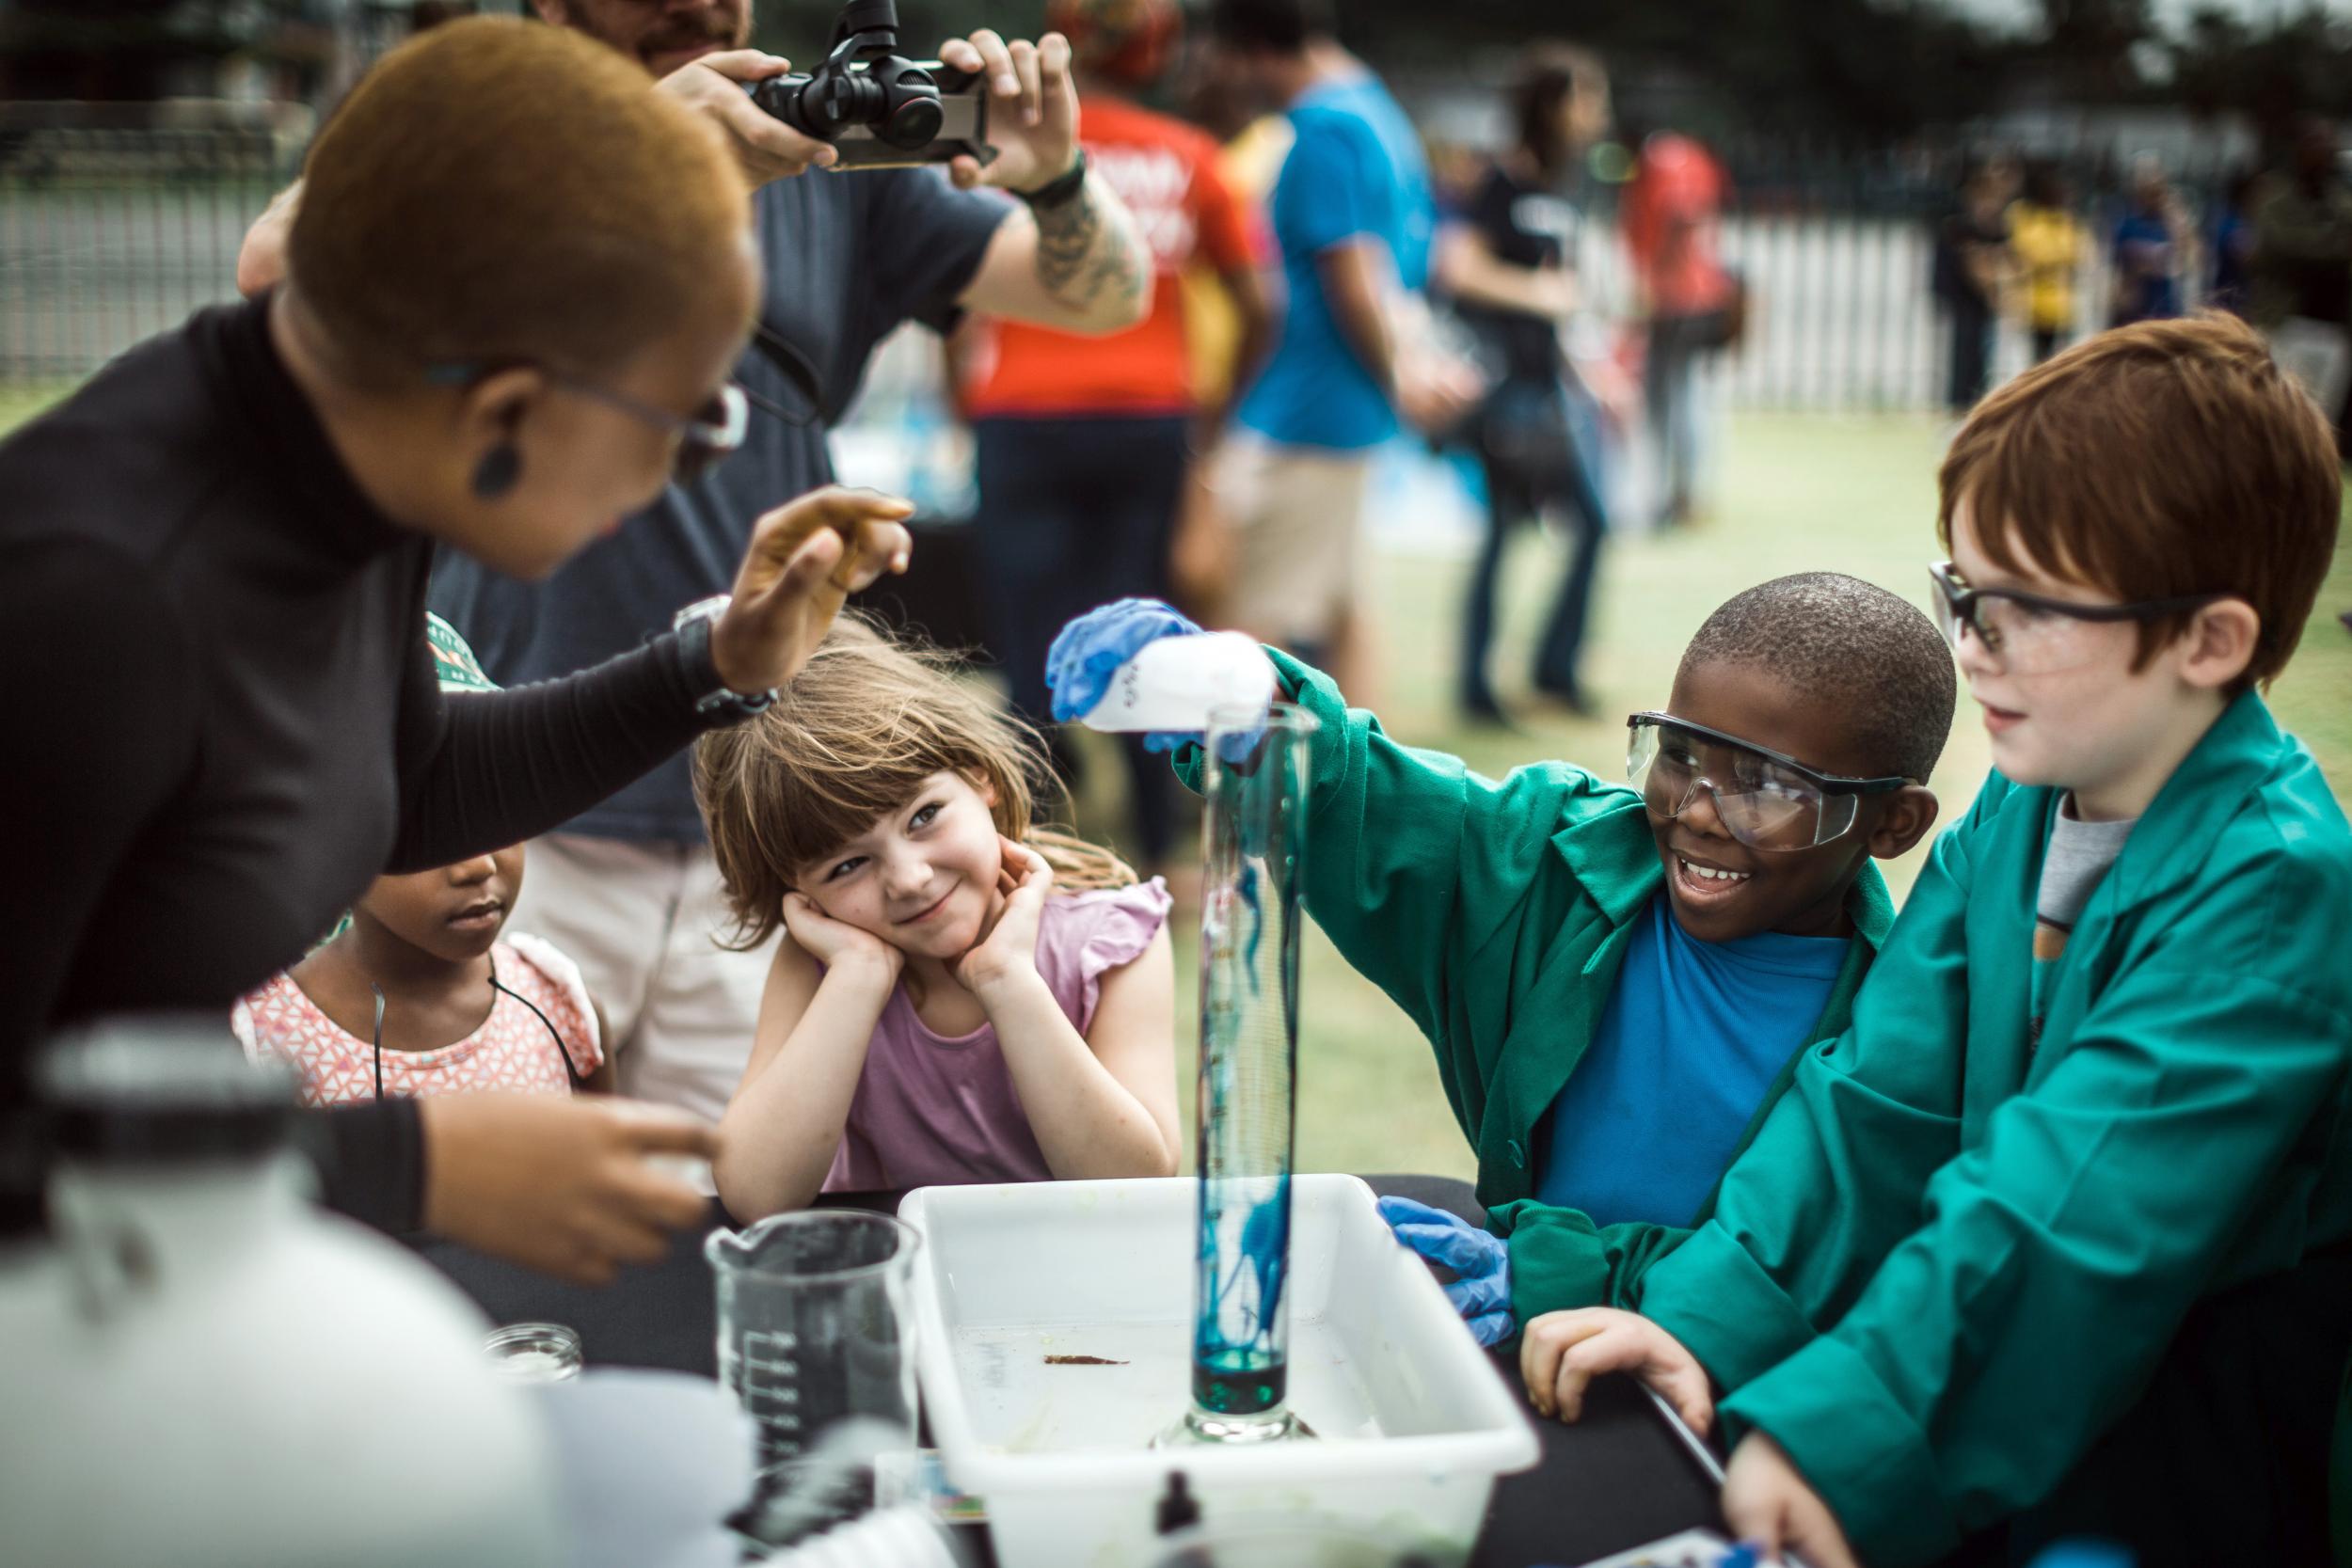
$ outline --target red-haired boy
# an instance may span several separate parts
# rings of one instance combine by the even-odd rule
[[[2149,1564],[2326,1560],[2328,1437],[2352,1324],[2352,832],[2309,752],[2278,727],[2257,691],[2286,664],[2331,560],[2342,486],[2328,424],[2248,326],[2225,318],[2146,323],[2090,340],[1988,397],[1958,436],[1943,468],[1937,607],[1991,734],[1995,768],[1967,816],[1937,843],[1840,1039],[1809,1056],[1688,1242],[1609,1285],[1619,1307],[1548,1314],[1529,1324],[1521,1361],[1538,1406],[1574,1412],[1594,1371],[1623,1367],[1681,1392],[1709,1385],[1738,1438],[1724,1496],[1729,1524],[1820,1564],[2021,1560],[2059,1534],[2118,1539]]]

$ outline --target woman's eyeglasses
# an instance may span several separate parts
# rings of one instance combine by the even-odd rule
[[[672,470],[674,483],[691,483],[742,446],[752,407],[795,427],[815,423],[821,410],[816,372],[803,354],[763,324],[755,327],[755,341],[766,359],[779,370],[789,387],[784,399],[772,398],[732,380],[722,387],[696,414],[682,417],[591,380],[534,361],[488,359],[440,362],[426,366],[425,376],[431,385],[467,387],[500,370],[527,364],[567,390],[621,411],[664,433],[677,443]]]
[[[2053,673],[2088,663],[2099,657],[2102,641],[2089,628],[2105,624],[2145,622],[2201,608],[2228,595],[2212,594],[2114,604],[2082,604],[2012,589],[1979,589],[1969,586],[1949,561],[1930,564],[1936,623],[1955,653],[1959,652],[1963,628],[1974,634],[1987,655],[1999,661],[2007,673],[2024,675]]]

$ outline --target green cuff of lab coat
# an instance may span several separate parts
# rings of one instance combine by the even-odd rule
[[[1635,1307],[1676,1337],[1701,1362],[1718,1387],[1735,1390],[1806,1346],[1815,1332],[1793,1303],[1760,1265],[1719,1225],[1700,1227],[1678,1248],[1650,1270],[1641,1283]]]
[[[1513,1278],[1513,1311],[1520,1324],[1546,1312],[1599,1306],[1631,1309],[1640,1300],[1643,1283],[1649,1272],[1691,1236],[1691,1230],[1632,1222],[1600,1227],[1582,1212],[1524,1198],[1487,1209],[1488,1228],[1507,1241]]]
[[[1603,1240],[1587,1216],[1574,1211],[1551,1208],[1529,1199],[1498,1206],[1488,1212],[1489,1227],[1506,1240],[1511,1273],[1512,1310],[1519,1327],[1547,1311],[1608,1305],[1610,1268]]]
[[[1937,1469],[1924,1432],[1859,1353],[1837,1338],[1823,1337],[1746,1385],[1721,1403],[1725,1420],[1763,1431],[1774,1439],[1835,1513],[1858,1556],[1879,1568],[1933,1561],[1957,1547],[1961,1532],[1939,1486]]]

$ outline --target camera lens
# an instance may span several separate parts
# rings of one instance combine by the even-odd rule
[[[895,147],[907,150],[919,150],[936,138],[944,125],[944,112],[936,98],[920,98],[902,103],[877,131],[878,137]]]
[[[811,113],[818,107],[804,92],[811,81],[810,75],[796,73],[761,82],[751,89],[752,100],[760,109],[806,135],[830,140],[834,132]]]

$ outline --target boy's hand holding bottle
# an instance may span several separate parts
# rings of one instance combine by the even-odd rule
[[[1162,752],[1204,743],[1203,727],[1216,708],[1252,707],[1262,712],[1279,693],[1271,665],[1254,642],[1238,633],[1208,633],[1168,605],[1156,599],[1127,598],[1101,607],[1067,624],[1048,652],[1046,677],[1057,722],[1083,721],[1100,731],[1142,733],[1145,750]],[[1229,732],[1219,745],[1227,762],[1238,764],[1247,756],[1261,731]]]

